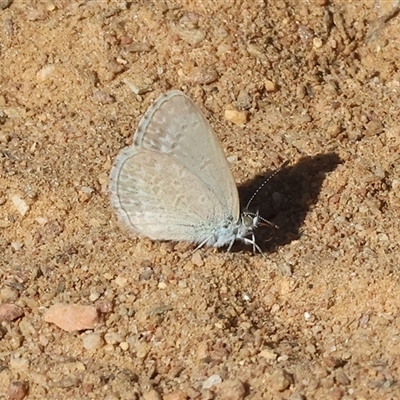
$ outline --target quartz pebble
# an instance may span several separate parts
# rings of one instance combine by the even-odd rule
[[[11,200],[14,206],[21,216],[25,216],[26,214],[29,210],[29,206],[26,202],[26,201],[21,198],[20,196],[16,195],[12,195],[11,198]]]
[[[89,351],[97,350],[103,347],[104,343],[104,341],[100,335],[96,333],[92,333],[90,334],[84,335],[82,339],[82,343],[84,348]]]
[[[222,382],[222,378],[219,375],[215,374],[213,375],[212,375],[203,382],[202,389],[209,389],[213,386],[221,383]]]

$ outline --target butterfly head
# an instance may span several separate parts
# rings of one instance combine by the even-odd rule
[[[254,213],[247,210],[246,210],[242,212],[241,217],[241,222],[240,227],[241,232],[243,232],[243,237],[244,237],[254,232],[255,228],[257,228],[259,221],[260,216],[258,211]]]
[[[260,217],[258,212],[251,212],[246,210],[241,213],[240,218],[236,224],[234,231],[234,237],[230,244],[228,248],[228,252],[232,246],[232,245],[235,240],[240,240],[247,244],[251,244],[253,247],[253,252],[256,248],[262,254],[261,248],[255,243],[255,237],[254,232],[259,224]]]

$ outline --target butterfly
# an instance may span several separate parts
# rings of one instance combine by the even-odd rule
[[[262,254],[260,247],[256,244],[254,231],[262,219],[258,212],[240,211],[238,190],[222,147],[215,133],[200,108],[184,92],[172,90],[155,100],[142,118],[134,135],[132,145],[121,150],[114,161],[110,174],[110,182],[111,204],[120,222],[127,227],[130,232],[137,236],[146,236],[154,240],[187,241],[197,244],[199,248],[203,246],[228,247],[228,252],[236,240],[250,244]]]

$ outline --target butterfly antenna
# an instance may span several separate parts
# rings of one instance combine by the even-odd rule
[[[254,199],[260,191],[265,185],[267,183],[284,168],[289,164],[289,161],[286,161],[267,178],[257,189],[253,194],[247,204],[245,210],[248,210],[250,205]]]

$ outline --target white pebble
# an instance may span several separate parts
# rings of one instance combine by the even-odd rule
[[[109,332],[104,335],[104,338],[107,344],[114,344],[121,343],[123,340],[122,336],[118,333],[114,332]]]
[[[124,277],[118,276],[115,278],[115,282],[118,286],[123,288],[124,287],[127,285],[127,279]]]
[[[13,195],[12,197],[11,195],[11,200],[14,206],[21,215],[21,216],[25,216],[25,215],[29,210],[29,206],[21,197],[17,195]]]
[[[215,374],[213,375],[212,375],[204,381],[203,386],[202,384],[202,389],[209,389],[213,386],[222,382],[222,378],[219,375]]]
[[[100,294],[96,292],[94,292],[90,294],[89,299],[92,302],[94,302],[100,298]]]
[[[18,251],[21,250],[22,246],[23,248],[23,243],[19,242],[11,242],[11,247],[12,247],[14,251]]]
[[[92,334],[84,335],[82,341],[83,347],[87,350],[97,350],[101,348],[103,346],[104,342],[102,338],[99,334],[95,333],[90,333]]]

